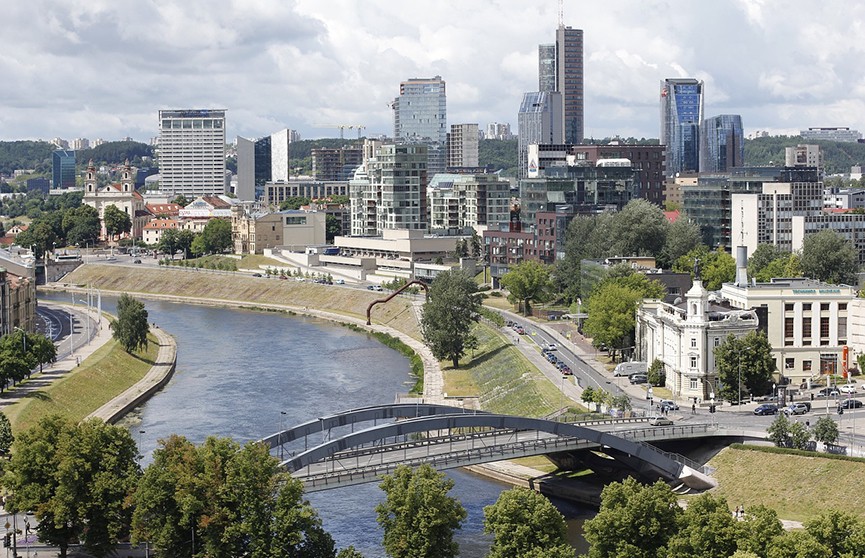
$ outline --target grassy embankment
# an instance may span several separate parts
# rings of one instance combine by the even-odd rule
[[[2,410],[10,420],[14,434],[25,431],[47,415],[59,414],[73,421],[79,421],[143,378],[155,362],[159,347],[155,337],[149,334],[147,350],[130,356],[114,339],[108,342],[66,375],[27,395]]]
[[[720,485],[714,493],[726,498],[730,506],[744,505],[746,510],[751,506],[762,504],[775,510],[781,518],[797,521],[805,521],[829,510],[844,510],[865,520],[865,493],[862,488],[865,484],[865,462],[858,460],[839,460],[818,456],[805,456],[764,452],[733,447],[725,449],[708,463],[717,469],[714,474]]]

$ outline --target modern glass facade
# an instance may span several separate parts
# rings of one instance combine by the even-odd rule
[[[542,44],[538,46],[539,60],[539,91],[556,91],[556,44]]]
[[[741,115],[719,115],[702,121],[699,171],[704,173],[725,172],[734,167],[741,167],[744,163],[744,137]]]
[[[557,92],[545,92],[529,92],[524,94],[518,115],[518,145],[519,177],[525,177],[529,175],[528,162],[528,146],[533,144],[542,145],[552,144],[559,145],[563,144],[562,111],[562,95]]]
[[[584,78],[583,55],[583,30],[569,27],[559,26],[556,33],[556,90],[563,96],[563,113],[564,143],[576,145],[583,143],[584,131]]]
[[[394,138],[397,143],[421,143],[428,146],[428,169],[431,175],[445,170],[447,152],[446,148],[447,134],[446,85],[440,75],[432,78],[413,78],[400,84],[400,94],[394,101],[392,105],[394,113]]]
[[[674,176],[678,173],[690,173],[699,172],[700,136],[700,128],[703,112],[703,82],[691,78],[681,79],[668,78],[661,83],[660,103],[661,111],[661,141],[667,147],[666,168],[667,176]]]
[[[75,185],[75,174],[76,158],[74,150],[54,150],[52,157],[52,187],[55,189],[62,189],[73,188]]]

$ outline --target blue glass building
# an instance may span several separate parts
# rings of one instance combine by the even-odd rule
[[[54,150],[52,157],[52,188],[57,189],[75,188],[76,157],[74,150]]]
[[[695,173],[700,171],[700,126],[703,115],[703,82],[690,78],[669,78],[661,82],[660,104],[661,110],[661,141],[666,147],[666,176],[674,176],[678,173]]]
[[[726,172],[735,167],[742,167],[744,163],[744,138],[742,120],[740,115],[719,115],[704,120],[702,125],[700,143],[700,161],[699,166],[700,172],[707,173]]]

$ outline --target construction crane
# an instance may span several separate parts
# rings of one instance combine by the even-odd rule
[[[344,139],[344,131],[347,129],[356,129],[358,139],[362,138],[362,133],[367,127],[363,125],[350,125],[338,124],[334,125],[330,124],[318,124],[314,127],[320,128],[339,129],[340,135],[340,139]]]

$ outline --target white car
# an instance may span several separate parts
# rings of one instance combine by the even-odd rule
[[[549,343],[551,344],[546,344],[544,347],[545,350],[550,351],[556,351],[558,348],[556,344],[554,343]]]
[[[852,394],[856,392],[857,385],[853,384],[843,384],[845,385],[838,386],[839,391],[842,393],[848,394]]]

